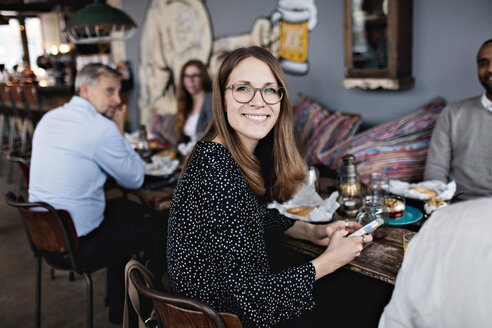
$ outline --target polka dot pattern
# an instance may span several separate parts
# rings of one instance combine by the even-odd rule
[[[179,181],[173,197],[169,221],[167,253],[170,284],[174,292],[201,300],[209,304],[217,310],[233,313],[239,316],[244,327],[270,327],[281,321],[299,316],[301,313],[314,307],[312,291],[315,278],[315,267],[309,262],[278,273],[272,273],[269,265],[264,237],[265,232],[272,231],[282,232],[292,226],[294,221],[281,215],[275,210],[268,209],[260,204],[250,189],[241,170],[227,149],[219,144],[211,142],[199,142],[191,159],[184,173]]]

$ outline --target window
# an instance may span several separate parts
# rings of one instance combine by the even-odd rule
[[[0,35],[3,35],[0,39],[0,64],[4,64],[8,71],[12,73],[14,65],[22,65],[23,59],[23,51],[20,28],[18,19],[10,18],[8,25],[0,25]],[[42,41],[42,32],[40,19],[36,17],[32,17],[28,18],[25,18],[25,25],[29,54],[30,58],[29,59],[31,67],[34,71],[38,70],[36,63],[37,57],[43,54]]]

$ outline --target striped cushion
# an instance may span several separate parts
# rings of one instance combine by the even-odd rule
[[[424,169],[428,149],[432,132],[439,114],[445,105],[445,99],[437,98],[416,111],[398,120],[389,122],[360,133],[329,150],[319,154],[319,160],[333,170],[337,170],[344,155],[351,153],[356,157],[357,170],[363,182],[367,182],[370,173],[378,171],[386,172],[389,178],[407,181],[422,181]]]
[[[313,100],[301,93],[296,108],[296,125],[295,130],[297,143],[301,154],[310,165],[319,164],[318,158],[318,154],[328,151],[339,143],[355,134],[361,122],[360,115],[349,114],[327,110]]]

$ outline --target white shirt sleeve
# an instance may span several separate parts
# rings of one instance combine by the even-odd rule
[[[130,144],[119,132],[115,124],[112,124],[111,128],[106,129],[103,133],[102,139],[104,142],[99,143],[96,148],[94,156],[96,161],[101,168],[115,179],[118,184],[126,188],[135,189],[139,188],[143,184],[144,178],[144,171],[142,161],[140,157],[132,148]]]

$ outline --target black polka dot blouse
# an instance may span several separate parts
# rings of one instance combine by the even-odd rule
[[[269,265],[264,237],[265,232],[275,230],[282,232],[292,226],[294,221],[260,204],[249,187],[241,170],[227,149],[219,144],[211,142],[198,142],[195,151],[178,184],[173,196],[169,220],[167,254],[170,283],[173,291],[179,294],[199,299],[209,304],[217,310],[233,313],[239,316],[244,327],[271,327],[277,323],[298,316],[303,312],[314,307],[312,291],[315,279],[315,268],[310,262],[278,273],[271,273]]]

